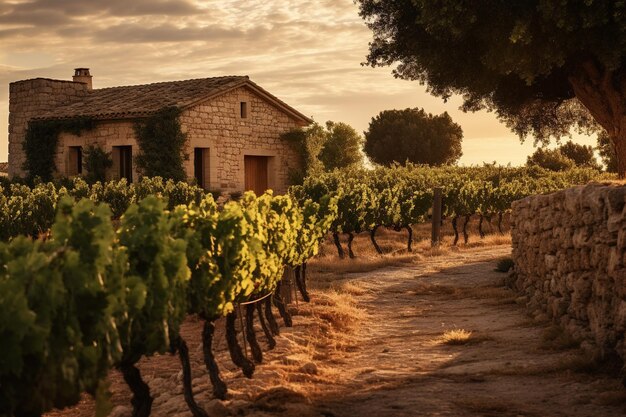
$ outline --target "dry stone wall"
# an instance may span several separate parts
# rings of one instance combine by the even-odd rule
[[[525,295],[528,307],[537,314],[544,314],[568,330],[573,337],[581,341],[583,347],[603,357],[617,353],[622,359],[626,359],[626,347],[624,335],[626,328],[626,213],[624,209],[626,198],[626,186],[597,183],[568,189],[547,195],[531,196],[513,203],[512,224],[513,254],[515,269],[510,284]]]

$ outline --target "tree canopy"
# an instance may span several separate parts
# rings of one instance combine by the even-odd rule
[[[343,168],[359,166],[363,163],[363,156],[361,152],[363,138],[347,123],[327,121],[325,127],[318,123],[302,128],[295,129],[282,134],[281,138],[289,142],[302,159],[302,165],[298,167],[291,167],[290,174],[290,182],[294,184],[300,184],[306,177],[315,175],[338,168]]]
[[[492,111],[522,138],[531,135],[547,144],[550,138],[567,135],[572,127],[593,131],[600,125],[606,130],[616,148],[621,174],[626,173],[626,78],[626,2],[610,0],[536,0],[522,1],[482,0],[475,1],[443,0],[357,0],[361,15],[374,33],[366,63],[373,66],[395,66],[394,75],[427,84],[430,93],[447,99],[453,94],[460,94],[464,101],[462,108],[467,111],[486,109]]]
[[[325,168],[328,171],[338,168],[347,168],[353,166],[361,166],[363,162],[362,145],[363,147],[363,138],[356,130],[346,123],[326,121],[326,138],[320,153],[319,157]]]
[[[593,168],[597,169],[601,168],[594,154],[594,148],[591,146],[578,144],[571,141],[568,141],[557,148],[560,153],[574,162],[575,166]]]
[[[572,168],[576,165],[573,160],[564,155],[557,149],[538,148],[532,155],[528,156],[527,161],[527,166],[537,166],[554,171],[564,171]]]
[[[390,165],[395,162],[402,163],[408,161],[419,164],[438,165],[455,163],[462,155],[461,145],[463,134],[461,127],[452,121],[447,112],[440,115],[427,114],[423,109],[408,108],[403,110],[389,110],[383,111],[371,120],[368,130],[365,134],[365,140],[364,151],[372,161],[384,165]]]

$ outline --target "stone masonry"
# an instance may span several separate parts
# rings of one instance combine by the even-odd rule
[[[60,105],[66,104],[85,96],[88,91],[86,83],[38,78],[11,83],[9,89],[10,98],[9,103],[9,176],[21,176],[25,174],[22,168],[25,161],[25,154],[22,147],[29,120]]]
[[[593,183],[545,195],[531,196],[513,203],[512,223],[513,257],[515,264],[512,286],[525,295],[529,309],[547,314],[549,318],[563,327],[586,348],[603,358],[617,353],[622,360],[626,359],[625,333],[626,329],[626,186]]]
[[[69,114],[95,118],[96,128],[77,135],[61,133],[55,158],[58,177],[69,174],[69,148],[76,146],[98,145],[108,152],[119,146],[132,146],[133,157],[140,153],[135,136],[134,123],[164,105],[179,104],[183,111],[181,115],[181,128],[188,138],[184,168],[190,180],[194,177],[194,148],[202,148],[205,152],[205,188],[226,193],[243,191],[245,182],[244,169],[244,156],[267,156],[268,187],[279,193],[285,193],[289,184],[289,173],[301,164],[300,157],[290,144],[279,138],[282,133],[308,124],[310,120],[243,77],[211,78],[176,82],[93,90],[84,82],[38,79],[15,82],[10,85],[9,176],[24,176],[23,166],[25,157],[22,147],[29,119],[42,116],[67,118]],[[115,164],[106,175],[108,179],[119,179],[119,169]],[[246,117],[242,117],[241,102],[247,103]],[[140,176],[133,164],[133,179]],[[93,113],[81,114],[82,108],[88,108]],[[206,88],[207,99],[202,99],[202,88]],[[139,107],[132,107],[132,101],[137,101]],[[145,96],[136,98],[143,91]]]

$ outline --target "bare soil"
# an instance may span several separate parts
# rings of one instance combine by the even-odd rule
[[[517,295],[503,286],[504,274],[494,271],[496,260],[510,254],[510,246],[495,238],[483,244],[432,251],[422,244],[414,254],[401,253],[397,242],[383,242],[392,255],[379,258],[366,251],[365,237],[354,242],[362,249],[357,260],[338,260],[326,244],[323,256],[310,264],[309,273],[312,301],[307,304],[300,301],[291,305],[294,318],[294,328],[282,328],[275,350],[264,352],[264,362],[258,366],[253,379],[246,379],[228,358],[223,333],[216,334],[218,363],[229,388],[229,399],[221,401],[212,398],[210,383],[203,365],[200,341],[202,322],[190,316],[182,329],[190,348],[196,399],[213,416],[377,416],[626,416],[626,391],[617,375],[602,371],[552,325],[531,319],[516,302]],[[180,364],[176,358],[165,355],[142,360],[140,368],[155,397],[152,416],[190,416],[182,397]],[[110,378],[115,417],[130,416],[129,393],[119,375],[113,372]],[[94,416],[93,400],[86,398],[77,407],[49,414],[53,416]],[[262,347],[266,346],[262,333],[258,332]]]

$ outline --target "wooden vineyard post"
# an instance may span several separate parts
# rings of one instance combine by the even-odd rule
[[[442,211],[442,190],[439,186],[434,189],[434,194],[432,212],[432,229],[431,246],[434,247],[438,246],[440,243],[440,234]]]

